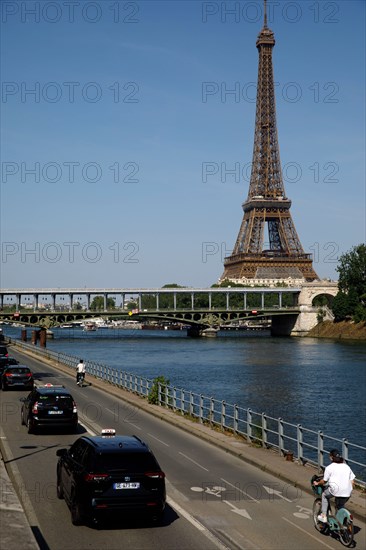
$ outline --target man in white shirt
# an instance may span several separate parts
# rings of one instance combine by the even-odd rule
[[[339,451],[335,449],[330,451],[330,455],[331,464],[326,467],[324,472],[323,479],[317,482],[315,480],[314,485],[318,485],[329,484],[322,494],[322,506],[321,513],[317,520],[327,524],[327,514],[329,499],[333,497],[341,497],[348,500],[353,490],[355,475],[350,468],[344,461]]]
[[[85,370],[85,365],[82,358],[80,360],[76,368],[76,383],[79,384],[79,383],[85,376],[86,368]]]

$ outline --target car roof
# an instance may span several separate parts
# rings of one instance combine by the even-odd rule
[[[30,368],[26,365],[18,364],[14,364],[16,365],[7,365],[5,369],[5,370],[16,369],[20,368],[25,369],[23,368],[30,370]]]
[[[64,387],[57,386],[49,387],[43,387],[38,386],[34,389],[40,394],[45,395],[53,395],[57,394],[66,395],[70,395],[71,397],[71,393]]]
[[[113,436],[103,436],[99,435],[97,436],[83,436],[82,439],[88,442],[99,452],[140,452],[142,453],[151,452],[147,444],[136,436],[117,435]]]

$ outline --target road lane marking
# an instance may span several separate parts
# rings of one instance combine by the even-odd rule
[[[184,454],[185,453],[179,452],[179,454],[202,469],[208,472],[209,470],[198,463],[191,458]]]
[[[166,443],[152,434],[151,433],[147,433],[147,435],[148,435],[160,443],[168,447],[170,446],[170,445]]]
[[[250,499],[257,503],[259,503],[259,500],[256,499],[249,494],[244,491],[237,486],[229,482],[223,478],[221,478],[222,481],[228,485],[232,487],[239,492],[246,496]]]
[[[303,529],[297,525],[286,518],[284,517],[282,517],[282,519],[290,524],[313,539],[317,541],[317,543],[321,544],[327,548],[331,549],[329,550],[334,550],[334,547],[328,545],[319,539],[320,538],[313,535],[304,529]]]
[[[298,508],[298,512],[294,512],[293,515],[296,517],[303,519],[309,519],[312,515],[312,510],[309,509],[301,506],[297,504],[296,508]]]
[[[252,519],[248,512],[244,509],[240,509],[238,508],[233,504],[226,500],[222,500],[222,502],[223,502],[230,506],[232,509],[231,511],[240,515],[247,518],[248,519],[252,520]]]
[[[191,487],[192,492],[204,492],[210,495],[212,495],[218,498],[221,498],[222,494],[222,492],[226,491],[226,488],[218,486],[214,486],[210,487],[205,487],[207,488],[199,487]]]
[[[270,487],[263,485],[263,488],[271,495],[275,495],[279,497],[288,502],[292,503],[292,501],[286,497],[283,496],[281,491],[276,490]]]
[[[169,497],[167,497],[166,501],[177,513],[185,518],[189,522],[197,529],[213,542],[216,546],[222,550],[231,550],[227,546],[222,543],[214,534],[209,531],[206,527],[187,512],[177,503]]]
[[[142,429],[141,427],[130,422],[128,423],[131,427],[132,426],[136,429],[141,431]]]

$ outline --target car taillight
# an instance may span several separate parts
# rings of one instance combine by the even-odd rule
[[[32,412],[36,414],[38,411],[38,402],[35,402],[32,408]]]
[[[165,473],[161,471],[156,471],[158,472],[145,472],[145,476],[150,478],[153,479],[164,479],[165,477]]]
[[[31,376],[32,378],[32,373],[26,373],[26,377],[30,378]]]
[[[5,373],[5,376],[8,377],[12,377],[13,375],[13,373]]]
[[[109,476],[109,474],[103,474],[89,473],[84,476],[84,480],[87,482],[96,482],[105,481]]]
[[[77,413],[77,405],[75,401],[73,401],[73,412],[74,414]]]

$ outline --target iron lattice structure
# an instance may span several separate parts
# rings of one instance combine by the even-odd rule
[[[311,255],[304,252],[290,213],[291,201],[286,197],[283,183],[277,131],[274,80],[272,60],[272,51],[275,44],[274,33],[267,27],[266,4],[265,0],[264,25],[258,37],[256,44],[259,54],[259,62],[256,107],[255,133],[251,177],[247,201],[243,204],[244,216],[232,254],[224,260],[224,273],[220,279],[266,279],[303,278],[308,281],[319,279],[313,268]]]

